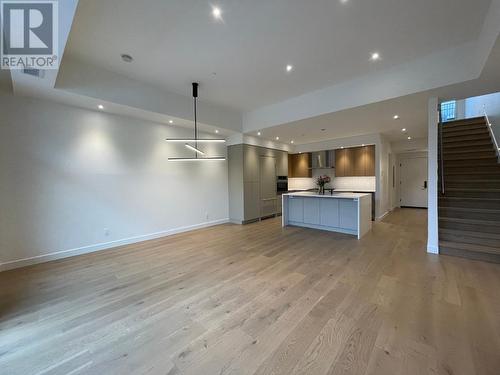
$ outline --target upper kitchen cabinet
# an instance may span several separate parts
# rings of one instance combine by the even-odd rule
[[[308,178],[312,177],[311,162],[311,153],[305,153],[301,154],[288,154],[288,178]]]
[[[375,153],[375,147],[376,146],[372,145],[370,146],[366,146],[365,149],[365,176],[375,176],[375,158],[376,160]]]
[[[288,168],[289,170],[288,161],[288,153],[285,151],[276,151],[276,168],[277,176],[288,176]]]
[[[335,176],[338,177],[365,176],[375,176],[375,146],[364,146],[362,147],[357,147],[335,150]]]

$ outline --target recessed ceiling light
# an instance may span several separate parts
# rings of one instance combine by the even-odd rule
[[[214,6],[212,9],[212,14],[215,19],[220,20],[222,17],[222,12],[220,8]]]
[[[398,120],[400,118],[399,115],[394,115],[393,118],[394,120]]]
[[[279,140],[280,138],[278,136],[274,139]]]
[[[169,120],[169,124],[173,124],[173,120]]]
[[[410,140],[413,138],[410,136],[409,135],[407,139]]]
[[[380,54],[377,52],[373,52],[371,55],[371,59],[372,61],[376,61],[380,60]]]
[[[293,69],[293,65],[288,64],[286,67],[286,72],[291,72]]]
[[[406,130],[408,129],[404,128],[400,131],[405,132],[406,132]]]
[[[129,63],[133,62],[133,57],[131,55],[127,54],[121,54],[121,58],[123,62]]]
[[[342,147],[341,145],[341,149],[344,149],[343,145]]]
[[[215,132],[217,135],[219,132],[219,130],[216,129]]]
[[[101,104],[99,104],[98,107],[98,109],[103,110],[104,108],[105,107]]]
[[[258,134],[256,135],[261,136],[261,132],[260,131],[256,133]]]
[[[289,143],[294,144],[294,140],[290,140],[292,141]]]
[[[350,0],[340,0],[340,3],[345,4]]]

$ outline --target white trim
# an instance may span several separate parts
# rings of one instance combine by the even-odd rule
[[[77,248],[64,250],[50,253],[33,257],[0,263],[0,272],[36,264],[90,253],[114,248],[121,246],[169,236],[181,233],[213,226],[228,223],[230,219],[224,219],[187,226],[167,230],[149,234],[143,235],[97,244],[85,246]]]
[[[427,249],[427,253],[435,254],[439,254],[439,246],[435,246],[429,243],[428,242]]]
[[[392,210],[389,210],[387,211],[381,215],[377,217],[376,216],[376,221],[380,221],[384,219],[391,211]]]

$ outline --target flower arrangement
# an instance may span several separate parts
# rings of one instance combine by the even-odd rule
[[[326,184],[331,182],[331,178],[330,177],[326,175],[322,175],[322,176],[317,177],[316,182],[319,188],[318,191],[321,195],[322,194],[324,193],[324,187]]]

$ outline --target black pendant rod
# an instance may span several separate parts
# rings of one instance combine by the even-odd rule
[[[192,85],[193,90],[194,108],[194,116],[195,128],[194,132],[195,132],[194,136],[195,140],[195,148],[198,149],[197,136],[197,104],[198,90],[198,86],[199,84],[195,82],[193,82]],[[194,153],[196,154],[196,158],[198,158],[198,153]]]

